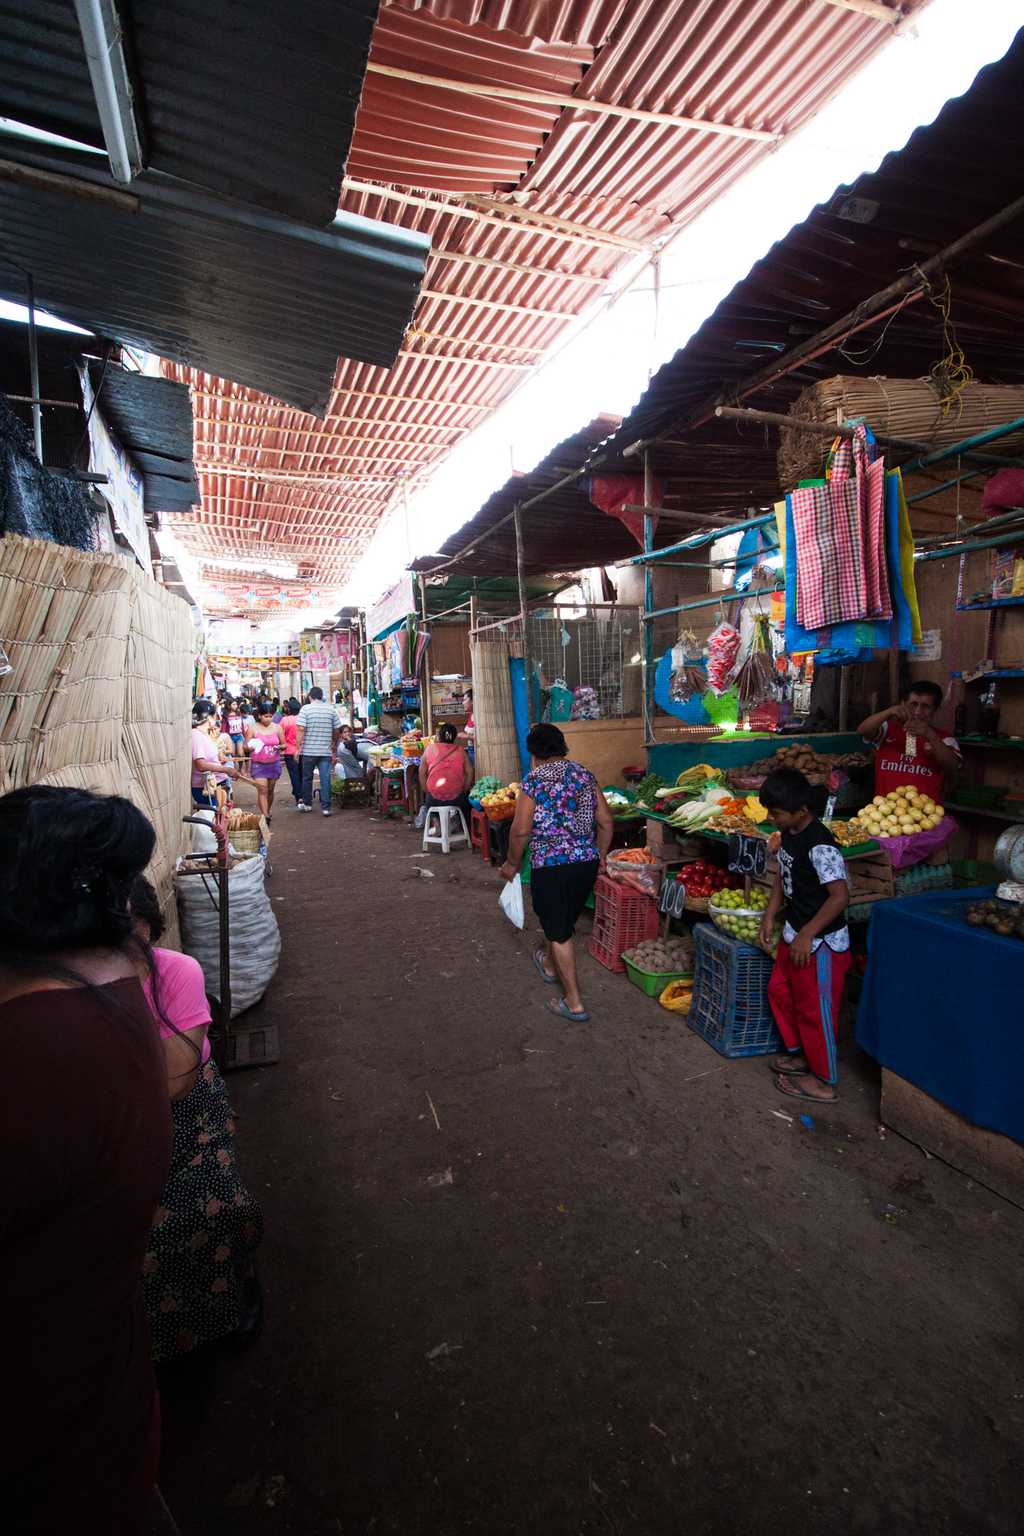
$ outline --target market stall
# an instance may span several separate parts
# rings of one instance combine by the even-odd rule
[[[991,889],[974,893],[932,893],[890,903],[879,909],[873,921],[871,950],[857,1022],[857,1043],[883,1066],[882,1118],[932,1151],[1024,1205],[1024,1062],[1019,1047],[1020,997],[1024,942],[1024,909],[1020,902],[997,902]]]

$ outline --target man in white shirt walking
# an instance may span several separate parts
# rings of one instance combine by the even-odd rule
[[[299,812],[312,812],[313,775],[316,769],[319,773],[320,796],[322,815],[331,815],[331,779],[336,743],[341,730],[342,720],[335,706],[324,701],[322,688],[315,687],[310,690],[308,703],[303,706],[297,717],[296,751],[301,769],[301,793],[297,808]]]

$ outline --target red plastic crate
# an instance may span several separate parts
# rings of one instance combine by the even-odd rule
[[[625,968],[620,955],[645,940],[658,937],[659,917],[656,901],[630,886],[602,875],[598,877],[595,887],[595,910],[592,934],[587,942],[588,951],[597,961],[613,972],[623,972]]]

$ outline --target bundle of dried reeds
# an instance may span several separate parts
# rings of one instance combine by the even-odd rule
[[[124,557],[85,552],[9,534],[0,541],[0,640],[10,659],[11,671],[0,677],[0,794],[22,785],[42,782],[128,796],[151,818],[157,831],[157,849],[149,872],[165,905],[171,942],[177,933],[176,907],[171,897],[171,870],[186,841],[182,819],[189,805],[191,683],[196,643],[187,606]]]
[[[840,411],[845,420],[864,420],[875,434],[923,443],[935,448],[950,446],[966,438],[1024,415],[1024,386],[994,386],[971,382],[960,388],[947,408],[931,378],[899,379],[834,376],[805,389],[790,406],[789,415],[799,419],[832,424]],[[828,437],[780,427],[780,442],[777,460],[780,485],[789,490],[801,480],[821,476],[830,442]],[[1024,431],[995,441],[984,451],[1011,457],[1019,456],[1024,446]]]

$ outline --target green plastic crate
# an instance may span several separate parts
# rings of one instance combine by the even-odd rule
[[[684,972],[652,973],[644,971],[634,965],[624,954],[622,958],[630,981],[648,997],[657,997],[670,982],[693,979],[693,970]]]

